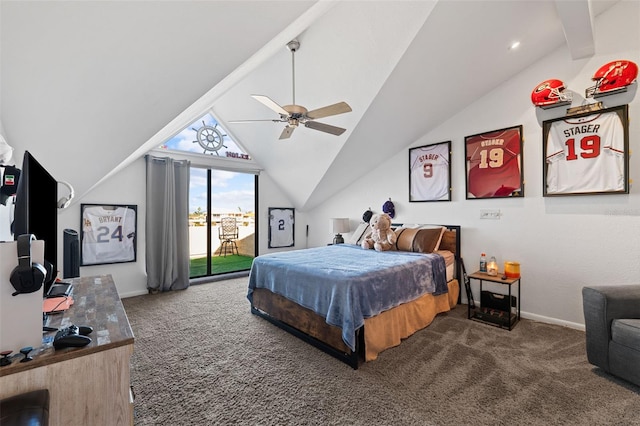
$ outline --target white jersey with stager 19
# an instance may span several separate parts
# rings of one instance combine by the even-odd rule
[[[135,260],[135,249],[134,245],[135,233],[135,210],[125,207],[117,207],[113,209],[106,209],[101,206],[86,207],[83,212],[83,220],[82,256],[83,264],[124,262]]]
[[[286,247],[294,245],[293,236],[293,230],[294,220],[292,212],[290,209],[274,209],[270,211],[270,243],[271,247]]]
[[[410,151],[410,168],[411,178],[410,201],[423,200],[444,200],[448,199],[449,189],[449,173],[448,146],[446,143],[417,148]]]
[[[547,143],[547,193],[570,193],[619,191],[624,190],[624,129],[619,115],[615,112],[609,112],[574,119],[570,118],[554,122],[550,127]]]

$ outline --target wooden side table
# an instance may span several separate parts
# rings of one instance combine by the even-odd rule
[[[468,318],[502,328],[506,328],[510,331],[516,325],[520,319],[521,287],[521,277],[515,278],[508,278],[502,279],[504,272],[499,272],[497,276],[488,275],[487,273],[477,271],[468,275],[469,281],[473,279],[479,281],[480,287],[480,294],[482,295],[483,282],[486,281],[506,285],[508,288],[507,311],[485,307],[480,305],[472,307],[470,303],[468,305]],[[512,301],[512,287],[517,284],[517,294],[516,309],[514,313],[510,302]]]

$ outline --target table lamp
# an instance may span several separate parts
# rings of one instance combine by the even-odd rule
[[[346,233],[350,231],[349,222],[349,218],[331,218],[333,232],[336,234],[333,241],[333,244],[341,244],[345,242],[341,234]]]

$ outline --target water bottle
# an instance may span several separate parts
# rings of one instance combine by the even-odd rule
[[[487,264],[486,255],[485,253],[481,253],[480,262],[480,272],[486,273],[487,271]]]

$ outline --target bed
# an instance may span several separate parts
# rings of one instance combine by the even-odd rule
[[[459,301],[460,287],[457,277],[460,277],[460,227],[449,225],[403,225],[394,224],[397,240],[395,250],[382,252],[361,249],[355,242],[367,232],[356,232],[351,244],[342,244],[262,255],[255,258],[250,272],[247,298],[251,304],[251,312],[265,319],[356,368],[363,362],[375,360],[381,351],[400,344],[402,340],[430,324],[437,314],[453,309]]]

